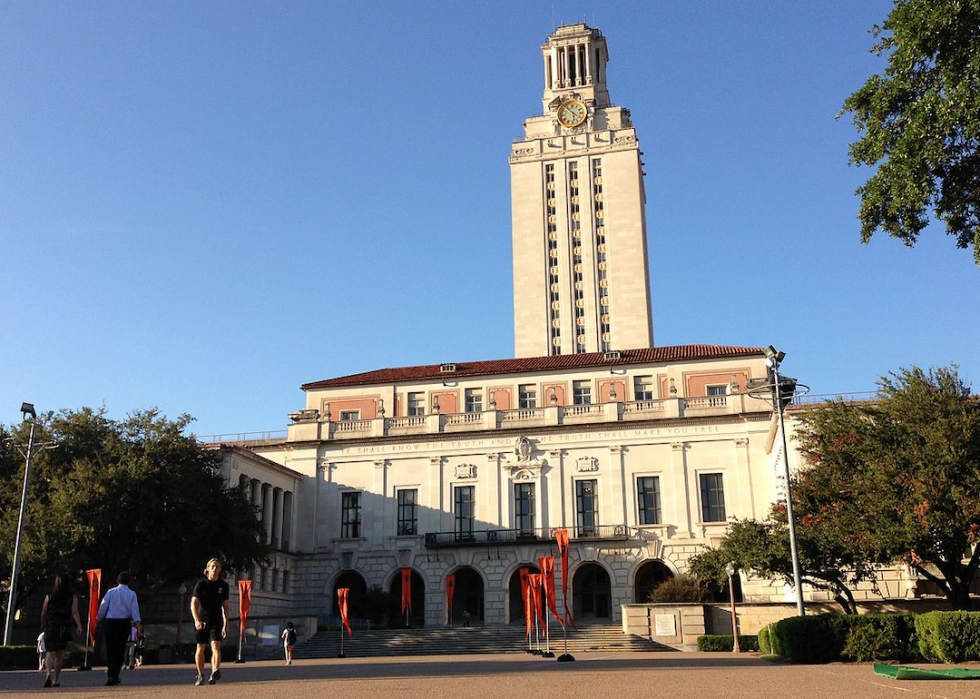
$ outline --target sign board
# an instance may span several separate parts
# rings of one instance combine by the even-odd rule
[[[655,636],[660,637],[672,637],[677,635],[676,626],[676,620],[674,614],[657,614],[655,617]]]

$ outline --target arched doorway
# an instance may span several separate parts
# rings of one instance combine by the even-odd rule
[[[523,564],[514,570],[511,576],[508,586],[508,595],[509,599],[508,610],[509,615],[508,618],[510,624],[523,626],[525,624],[524,605],[524,601],[522,595],[520,569],[527,568],[530,574],[535,574],[540,573],[539,566],[532,564]]]
[[[339,576],[334,584],[331,605],[336,622],[340,624],[340,613],[337,596],[337,589],[348,588],[348,619],[367,619],[365,603],[367,588],[364,578],[358,573],[354,571],[346,571]]]
[[[674,577],[672,571],[661,561],[655,560],[644,563],[636,573],[634,584],[634,602],[641,604],[649,602],[650,593],[663,582]]]
[[[483,579],[476,570],[470,567],[464,566],[453,571],[456,579],[452,610],[453,618],[453,626],[461,626],[464,619],[464,612],[469,612],[471,624],[484,623],[484,588]]]
[[[424,626],[425,614],[424,604],[425,594],[425,585],[421,575],[412,569],[411,574],[410,592],[411,600],[410,625],[414,627]],[[394,625],[404,625],[405,614],[401,612],[402,588],[402,580],[401,569],[392,578],[389,589],[389,593],[396,604],[395,611],[400,615],[392,620]],[[401,623],[395,624],[396,620]]]
[[[611,586],[608,574],[604,568],[594,563],[587,563],[578,568],[575,572],[572,581],[572,599],[573,605],[572,612],[576,623],[588,623],[592,621],[607,620],[611,619]]]

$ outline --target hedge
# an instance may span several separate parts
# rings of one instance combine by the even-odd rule
[[[922,656],[928,660],[948,663],[969,660],[980,660],[980,612],[950,612],[936,611],[915,616],[915,628],[918,638],[918,649]]]
[[[734,636],[721,634],[719,635],[702,635],[697,637],[697,647],[699,651],[708,652],[732,652],[734,648]],[[739,635],[740,651],[755,652],[759,650],[759,644],[758,637],[754,635]]]
[[[36,646],[32,645],[25,645],[23,646],[0,646],[0,668],[5,669],[36,669],[38,665],[38,655]]]

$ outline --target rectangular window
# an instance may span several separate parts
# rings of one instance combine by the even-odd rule
[[[638,525],[654,525],[661,524],[661,507],[659,477],[651,476],[647,477],[637,477]]]
[[[576,486],[577,536],[582,537],[596,536],[598,523],[597,480],[578,480]]]
[[[708,398],[709,405],[713,407],[722,407],[726,405],[728,390],[728,384],[724,384],[722,385],[710,385],[706,387],[706,394]]]
[[[425,414],[425,396],[424,392],[409,392],[407,399],[407,415],[412,416],[420,416]]]
[[[454,507],[455,535],[457,541],[472,541],[474,537],[475,495],[475,486],[455,486],[454,491]]]
[[[360,420],[361,414],[360,410],[340,410],[340,421],[355,421]]]
[[[342,517],[341,538],[360,538],[361,534],[361,492],[344,492],[342,495]]]
[[[634,376],[634,399],[638,401],[654,400],[654,383],[653,376],[649,375]]]
[[[726,516],[722,474],[699,474],[700,485],[702,522],[725,522]]]
[[[577,380],[573,382],[573,401],[575,405],[582,405],[591,404],[591,382],[586,380]]]
[[[402,536],[413,535],[417,534],[417,489],[401,489],[397,491],[397,535]]]
[[[532,384],[523,384],[519,386],[519,407],[525,409],[536,408],[536,385]]]
[[[465,389],[465,412],[471,413],[474,412],[482,412],[483,408],[482,397],[482,389]]]
[[[534,483],[519,483],[515,485],[515,527],[518,531],[518,536],[522,537],[533,536],[535,523],[534,518]]]

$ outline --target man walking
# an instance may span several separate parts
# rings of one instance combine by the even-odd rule
[[[221,643],[226,634],[229,617],[229,585],[220,578],[222,563],[216,558],[211,558],[204,569],[205,578],[197,583],[194,588],[191,601],[191,610],[195,624],[197,645],[195,659],[197,674],[195,685],[204,685],[205,657],[205,646],[210,642],[212,653],[211,663],[212,671],[208,684],[214,684],[220,679]]]
[[[107,686],[120,685],[120,672],[123,665],[127,641],[131,627],[141,628],[141,618],[136,593],[128,587],[131,579],[129,571],[121,571],[117,577],[117,586],[107,591],[97,612],[97,624],[103,625],[107,659]]]

